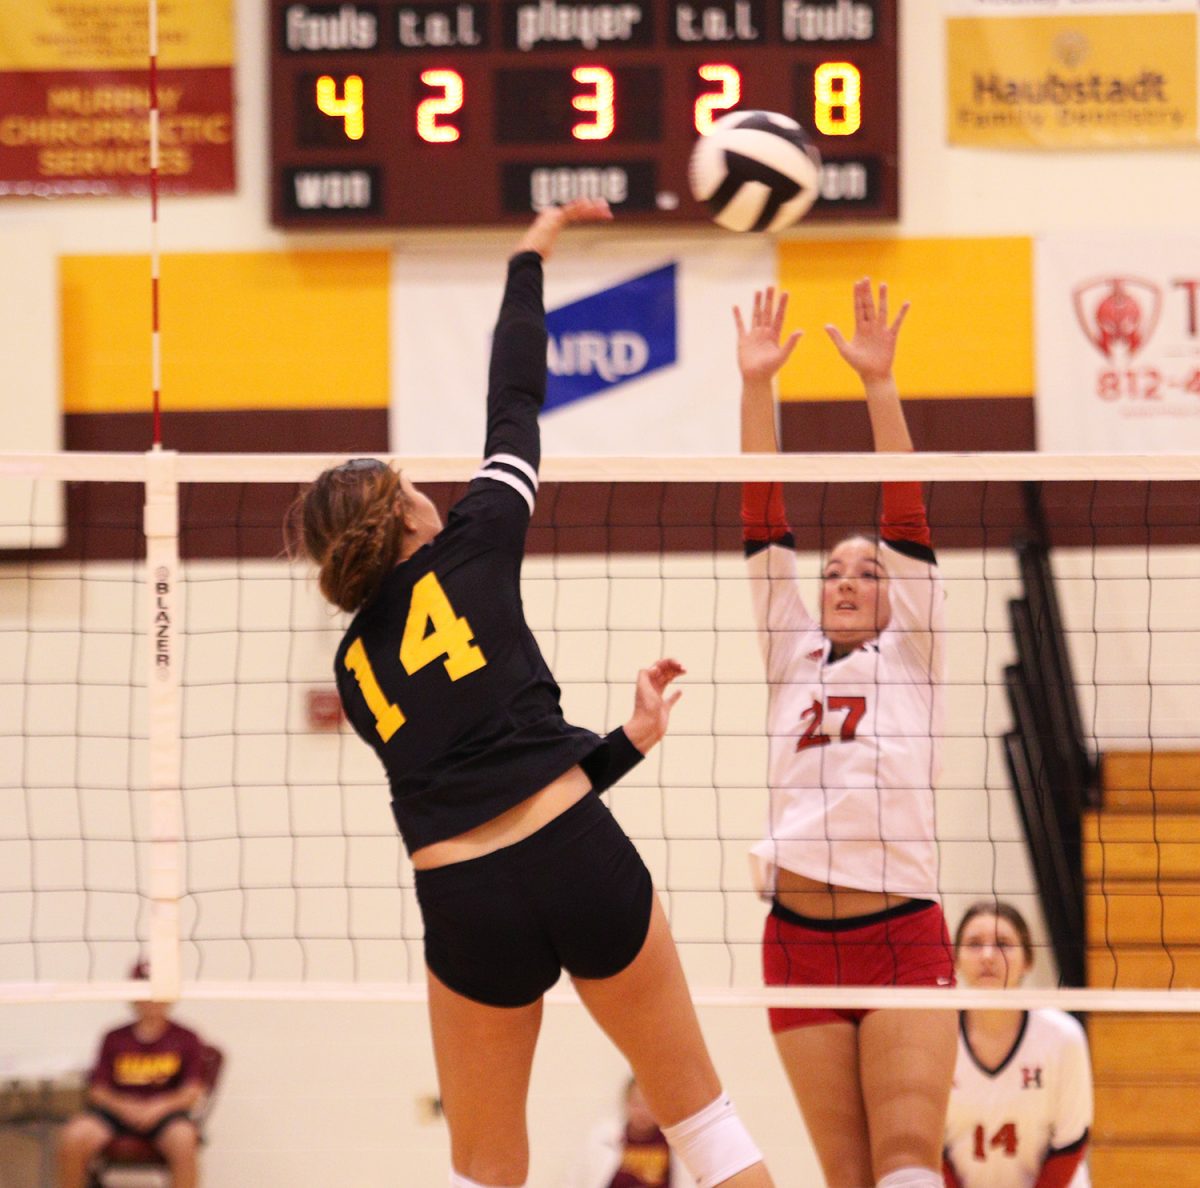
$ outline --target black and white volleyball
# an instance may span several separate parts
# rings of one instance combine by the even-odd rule
[[[738,110],[715,120],[709,133],[698,138],[689,163],[689,185],[696,200],[706,205],[717,223],[733,231],[776,232],[791,226],[806,214],[818,196],[821,169],[820,152],[796,120],[781,114],[756,110]]]

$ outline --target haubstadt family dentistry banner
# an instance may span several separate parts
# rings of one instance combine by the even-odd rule
[[[1200,232],[1147,235],[1098,234],[1049,236],[1038,240],[1035,253],[1035,308],[1037,375],[1036,412],[1038,449],[1054,452],[1176,453],[1200,451]]]
[[[1194,0],[980,0],[947,0],[947,136],[950,144],[998,148],[1101,148],[1197,145],[1197,62],[1198,10]]]

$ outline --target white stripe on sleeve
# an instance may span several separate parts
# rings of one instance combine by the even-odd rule
[[[474,475],[472,480],[477,479],[489,479],[506,484],[519,493],[528,505],[531,516],[534,510],[534,496],[524,480],[504,470],[483,468]]]
[[[493,463],[501,463],[512,467],[520,471],[527,476],[534,492],[538,490],[539,482],[537,472],[529,462],[517,455],[508,453],[496,453],[485,458],[483,464],[484,468]]]

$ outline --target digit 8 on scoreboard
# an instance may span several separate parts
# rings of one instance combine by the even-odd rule
[[[606,197],[626,222],[708,222],[708,214],[687,192],[687,163],[695,138],[728,110],[757,108],[791,114],[811,133],[823,156],[822,195],[808,219],[875,220],[898,218],[897,0],[642,0],[490,0],[408,3],[392,0],[319,3],[271,0],[270,79],[272,222],[289,228],[460,226],[522,221],[536,208],[584,194]]]

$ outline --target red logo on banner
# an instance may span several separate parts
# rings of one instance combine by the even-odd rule
[[[1074,310],[1080,326],[1090,342],[1108,360],[1118,353],[1131,358],[1148,343],[1157,325],[1161,311],[1162,297],[1160,288],[1151,282],[1131,277],[1108,277],[1081,284],[1073,291]]]

